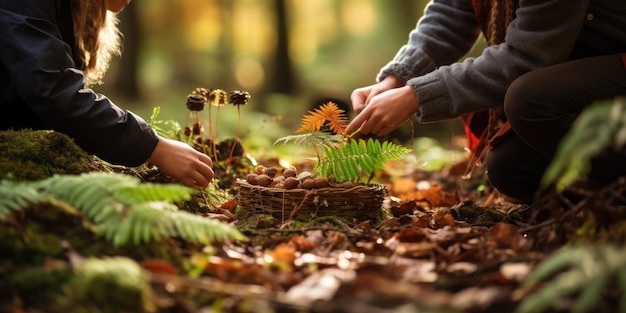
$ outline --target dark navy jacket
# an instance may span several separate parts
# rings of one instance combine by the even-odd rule
[[[67,0],[1,0],[0,5],[0,129],[50,129],[64,133],[73,138],[78,145],[88,152],[112,163],[129,166],[138,166],[148,159],[158,141],[156,134],[143,119],[132,113],[116,106],[106,97],[84,87],[84,73],[80,70],[79,61],[74,59],[74,42],[71,15]]]

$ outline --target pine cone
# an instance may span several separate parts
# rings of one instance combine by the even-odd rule
[[[188,110],[193,111],[201,111],[203,110],[206,103],[206,98],[200,95],[195,94],[191,94],[187,96],[187,98],[186,105]]]

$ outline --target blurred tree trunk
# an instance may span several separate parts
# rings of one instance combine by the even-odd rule
[[[139,43],[141,38],[139,21],[136,6],[131,3],[118,15],[121,21],[120,26],[120,30],[123,34],[123,52],[119,64],[119,69],[113,83],[113,87],[118,94],[124,97],[136,99],[140,96],[138,80]]]
[[[289,38],[287,21],[288,17],[287,11],[286,0],[275,0],[276,23],[277,39],[277,45],[273,61],[271,64],[270,76],[268,80],[267,90],[271,92],[287,94],[293,94],[296,88],[295,75],[294,76],[291,60],[289,54]]]

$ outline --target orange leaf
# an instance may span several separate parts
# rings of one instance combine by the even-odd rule
[[[238,200],[236,199],[232,199],[234,200],[231,200],[221,204],[219,208],[224,209],[232,213],[233,213],[238,203]]]
[[[344,110],[338,108],[336,104],[332,102],[329,102],[312,111],[309,111],[309,114],[305,115],[302,120],[301,127],[295,132],[314,132],[319,131],[324,124],[328,121],[328,123],[330,130],[337,134],[345,135],[345,129],[347,125],[347,120]]]
[[[157,273],[174,275],[178,274],[176,268],[167,261],[155,259],[147,260],[140,263],[141,267],[147,270],[152,273]]]

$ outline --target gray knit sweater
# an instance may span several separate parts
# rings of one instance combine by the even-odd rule
[[[421,122],[432,122],[457,117],[463,114],[488,109],[502,105],[506,90],[513,80],[528,71],[566,61],[572,58],[603,54],[626,52],[626,0],[521,0],[515,19],[510,23],[504,43],[486,48],[480,56],[459,61],[470,49],[481,33],[473,11],[470,0],[434,0],[426,7],[424,16],[419,20],[415,29],[410,33],[408,43],[401,48],[393,60],[383,67],[377,77],[379,81],[389,75],[395,75],[408,83],[415,91],[421,106],[415,117]]]

